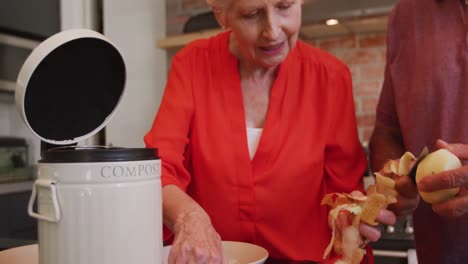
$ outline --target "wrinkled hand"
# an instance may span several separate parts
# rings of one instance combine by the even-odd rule
[[[468,212],[468,166],[462,166],[460,168],[443,172],[429,176],[424,177],[418,184],[419,191],[430,192],[445,189],[460,187],[460,192],[453,198],[447,201],[436,204],[433,204],[432,208],[439,215],[456,217],[463,215]],[[454,154],[462,160],[468,159],[468,145],[462,144],[449,144],[441,140],[437,140],[436,145],[437,148],[443,148],[448,150]]]
[[[372,226],[362,222],[359,225],[359,231],[362,237],[369,241],[374,242],[380,239],[381,233],[379,226]],[[380,212],[376,220],[378,222],[385,225],[393,225],[396,221],[396,217],[394,213],[388,210],[384,209],[380,211]],[[341,211],[336,220],[336,224],[337,228],[340,232],[347,226],[351,225],[352,221],[352,217],[347,211]]]
[[[398,193],[397,199],[397,203],[389,205],[389,209],[393,211],[398,217],[402,217],[412,213],[418,206],[420,201],[420,198],[418,190],[415,184],[411,180],[408,176],[398,176],[394,178],[395,182],[395,189]]]
[[[362,222],[361,222],[359,226],[359,231],[363,237],[372,242],[374,242],[380,239],[381,233],[380,229],[379,227],[371,226]],[[391,225],[395,224],[396,220],[396,217],[394,213],[386,209],[382,209],[376,219],[377,223],[378,222],[385,225]]]
[[[374,242],[380,239],[381,233],[379,226],[372,226],[367,224],[363,222],[359,222],[359,232],[363,238],[369,241]],[[396,217],[394,213],[386,209],[381,209],[376,219],[375,219],[378,223],[386,225],[393,225],[396,221]],[[353,221],[353,217],[350,213],[346,211],[341,211],[336,220],[337,229],[341,231],[347,226],[351,225]],[[350,194],[359,196],[363,194],[359,191],[354,191]]]
[[[168,260],[168,264],[196,264],[200,263],[215,264],[222,264],[226,263],[223,256],[220,236],[214,229],[208,216],[205,212],[196,212],[186,213],[178,217],[173,229],[175,236],[174,242],[171,249]]]
[[[382,169],[379,173],[384,176],[392,178],[395,182],[395,189],[398,194],[397,199],[397,203],[390,204],[388,208],[389,209],[394,212],[397,217],[403,217],[407,215],[412,213],[419,205],[420,199],[419,193],[417,188],[408,176],[400,176],[392,173],[386,172]]]

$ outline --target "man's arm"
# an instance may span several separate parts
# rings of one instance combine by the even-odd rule
[[[401,129],[387,126],[377,121],[369,144],[370,150],[371,169],[375,172],[380,171],[388,160],[395,159],[399,159],[404,154],[405,150],[400,130]],[[404,216],[411,213],[418,205],[420,200],[418,191],[416,187],[406,175],[401,177],[392,177],[395,181],[395,188],[398,192],[397,203],[393,204],[388,208],[398,216]]]
[[[371,168],[374,173],[382,169],[384,165],[388,160],[401,158],[400,157],[404,154],[405,150],[402,139],[401,133],[399,128],[390,127],[383,124],[377,121],[372,135],[370,141],[369,145],[370,157]]]

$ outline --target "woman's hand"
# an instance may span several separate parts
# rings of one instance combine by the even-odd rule
[[[173,229],[175,236],[174,242],[171,249],[168,260],[168,264],[196,264],[200,263],[213,264],[222,264],[226,263],[223,256],[220,236],[215,230],[212,225],[209,217],[204,211],[193,211],[195,212],[183,213],[177,218]]]
[[[361,222],[359,226],[359,231],[362,236],[367,240],[373,242],[377,241],[380,237],[381,236],[381,232],[379,227],[371,226],[362,222]],[[395,224],[396,220],[396,217],[394,213],[386,209],[382,209],[376,219],[376,221],[382,224],[387,225],[391,225]]]
[[[381,233],[379,226],[372,226],[367,224],[363,222],[359,222],[359,232],[364,239],[368,241],[374,242],[380,239]],[[352,214],[347,211],[340,211],[336,220],[336,225],[339,233],[343,231],[346,227],[352,225],[354,218]],[[392,211],[385,209],[381,209],[376,219],[375,219],[378,223],[386,225],[394,225],[396,221],[396,216]]]
[[[378,240],[381,236],[381,232],[379,227],[369,225],[363,222],[359,222],[359,232],[364,239],[368,241],[374,242]],[[375,219],[378,223],[386,225],[391,225],[395,224],[396,220],[396,216],[393,212],[386,209],[382,209],[379,213],[376,219]],[[354,218],[349,212],[343,211],[338,215],[336,224],[339,230],[341,230],[345,227],[352,224]],[[364,195],[360,191],[352,191],[351,196],[358,197]]]

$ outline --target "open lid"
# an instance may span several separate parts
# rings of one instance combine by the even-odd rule
[[[16,105],[23,119],[32,132],[42,140],[51,144],[62,145],[76,143],[93,135],[102,129],[111,118],[117,107],[124,92],[126,77],[126,71],[123,57],[116,47],[102,35],[94,31],[85,29],[75,29],[61,32],[54,35],[43,42],[32,52],[23,65],[19,74],[15,93]]]

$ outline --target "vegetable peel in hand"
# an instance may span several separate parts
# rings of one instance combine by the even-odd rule
[[[416,161],[416,157],[410,152],[405,152],[401,157],[399,160],[390,160],[386,163],[385,163],[383,168],[382,171],[384,174],[390,174],[392,173],[399,176],[406,176],[408,175],[410,170],[410,166],[413,161]]]
[[[364,250],[358,246],[361,244],[362,239],[359,232],[359,223],[362,221],[371,225],[377,225],[376,219],[381,209],[385,208],[394,200],[396,201],[395,197],[387,198],[390,192],[379,193],[378,190],[386,190],[390,188],[386,185],[395,186],[388,181],[380,181],[376,183],[376,186],[369,187],[367,195],[355,191],[349,194],[341,193],[332,193],[325,195],[321,204],[330,206],[332,208],[329,213],[329,224],[332,230],[331,240],[324,253],[323,259],[327,258],[333,249],[335,253],[342,257],[334,263],[353,264],[360,263],[364,255]],[[350,225],[342,227],[340,231],[336,223],[341,212],[351,217]]]
[[[395,190],[395,183],[393,179],[384,176],[376,173],[376,184],[368,187],[366,195],[355,191],[349,194],[341,193],[331,193],[324,196],[321,204],[330,206],[332,208],[329,213],[329,224],[332,230],[331,240],[324,253],[323,259],[327,259],[333,247],[335,253],[342,257],[334,263],[353,264],[360,263],[364,255],[364,250],[358,246],[361,244],[362,239],[359,232],[359,225],[360,221],[374,226],[378,224],[375,220],[379,214],[380,210],[387,208],[388,205],[396,202],[397,193]],[[340,213],[348,213],[352,218],[351,224],[343,228],[339,231],[336,223]],[[400,164],[395,163],[389,164],[387,168],[396,172],[401,169],[408,170],[408,168],[401,168]],[[408,166],[411,162],[407,162]]]
[[[381,209],[386,209],[389,204],[396,203],[398,194],[395,188],[395,181],[391,178],[384,175],[390,175],[407,176],[416,158],[411,152],[405,152],[399,160],[389,160],[384,166],[380,173],[375,173],[376,180],[376,184],[368,187],[366,196],[359,192],[353,192],[349,194],[341,193],[332,193],[325,195],[320,205],[327,205],[332,208],[329,213],[329,225],[332,230],[331,240],[323,255],[323,259],[327,258],[333,249],[336,254],[341,255],[341,258],[336,261],[335,264],[355,264],[360,263],[364,255],[364,250],[359,247],[362,239],[359,233],[359,222],[361,221],[370,225],[377,225],[376,219]],[[419,182],[423,177],[444,171],[458,168],[463,166],[457,156],[444,149],[440,149],[427,155],[419,164],[416,173],[416,182]],[[445,201],[453,197],[459,192],[459,187],[450,189],[427,193],[420,192],[422,199],[429,203],[436,203]],[[339,229],[337,223],[340,213],[344,213],[352,218],[350,224]]]
[[[387,207],[387,198],[383,194],[377,193],[373,193],[368,197],[368,201],[363,205],[363,208],[361,213],[360,218],[361,221],[374,226],[379,224],[375,221],[381,209],[383,209]]]
[[[324,255],[324,260],[328,256],[333,248],[337,254],[341,254],[342,244],[341,246],[342,239],[342,235],[337,232],[337,227],[336,220],[338,217],[340,212],[345,211],[349,212],[350,214],[357,215],[361,214],[361,207],[356,204],[350,203],[343,203],[344,199],[348,199],[344,194],[338,193],[333,193],[325,196],[321,204],[322,205],[326,204],[335,207],[329,213],[329,223],[332,229],[332,236],[331,240],[326,249]],[[333,196],[338,196],[337,200],[333,200]]]

